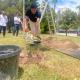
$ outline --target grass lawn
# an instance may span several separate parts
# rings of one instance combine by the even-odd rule
[[[19,64],[20,68],[19,69],[19,80],[80,80],[80,60],[74,58],[61,53],[56,51],[52,49],[48,50],[46,50],[41,53],[42,54],[45,56],[45,59],[44,59],[39,63],[38,64],[34,62],[27,64]],[[10,34],[9,35],[8,33],[6,37],[2,37],[0,34],[0,44],[11,44],[9,45],[14,44],[19,46],[23,49],[26,49],[25,40],[23,36],[21,34],[19,37],[15,37]],[[80,37],[70,37],[60,36],[55,37],[58,39],[69,39],[73,41],[78,44],[80,44]],[[49,35],[42,35],[42,37],[46,37]]]

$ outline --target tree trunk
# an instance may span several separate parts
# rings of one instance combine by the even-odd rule
[[[77,37],[78,35],[78,29],[77,31]]]
[[[68,36],[68,30],[66,28],[66,36]]]

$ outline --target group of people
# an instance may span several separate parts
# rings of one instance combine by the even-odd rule
[[[14,22],[13,31],[13,35],[19,36],[18,35],[20,27],[20,23],[21,25],[23,22],[25,25],[26,26],[23,25],[22,29],[23,27],[23,31],[27,32],[30,31],[31,31],[31,32],[33,36],[33,42],[36,40],[40,42],[41,41],[40,32],[40,22],[41,14],[39,10],[38,11],[38,7],[37,4],[33,3],[30,8],[30,9],[26,11],[25,16],[25,21],[26,19],[25,24],[23,19],[23,21],[21,21],[21,19],[18,13],[15,14],[13,18],[13,24]],[[0,35],[3,31],[3,36],[5,36],[7,27],[8,19],[8,18],[4,11],[3,10],[0,14]]]
[[[0,14],[0,35],[2,33],[4,37],[5,37],[8,25],[8,20],[9,22],[8,17],[4,11],[1,11]],[[13,17],[13,25],[14,23],[13,27],[12,32],[13,30],[13,35],[19,36],[18,35],[20,27],[21,21],[20,17],[18,13],[16,13]]]

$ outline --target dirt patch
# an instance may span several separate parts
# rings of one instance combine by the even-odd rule
[[[37,64],[41,62],[43,60],[44,56],[44,55],[40,53],[36,54],[27,54],[27,52],[23,51],[22,51],[20,55],[19,62],[21,64],[36,63],[37,63]]]
[[[71,49],[69,50],[73,49],[74,49],[74,50],[79,48],[79,46],[72,41],[67,39],[61,40],[60,40],[53,38],[47,38],[42,41],[42,45],[44,45],[48,47],[53,49],[54,48],[55,49],[64,50],[68,50]],[[43,51],[39,51],[38,54],[30,54],[32,55],[28,54],[27,53],[26,51],[22,51],[20,55],[19,61],[20,59],[20,64],[24,64],[33,63],[39,63],[43,60],[45,59],[45,55],[42,54]]]
[[[67,39],[61,40],[60,40],[53,38],[47,38],[43,40],[43,44],[44,44],[51,48],[64,49],[70,49],[68,48],[76,49],[80,47],[72,41]]]

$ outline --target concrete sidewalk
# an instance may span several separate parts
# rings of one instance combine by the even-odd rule
[[[75,33],[68,33],[68,37],[69,36],[77,37],[77,34]],[[66,36],[66,33],[55,33],[58,35],[62,35]]]
[[[80,48],[76,49],[71,49],[73,48],[69,49],[55,49],[58,51],[70,56],[75,58],[80,59]]]

